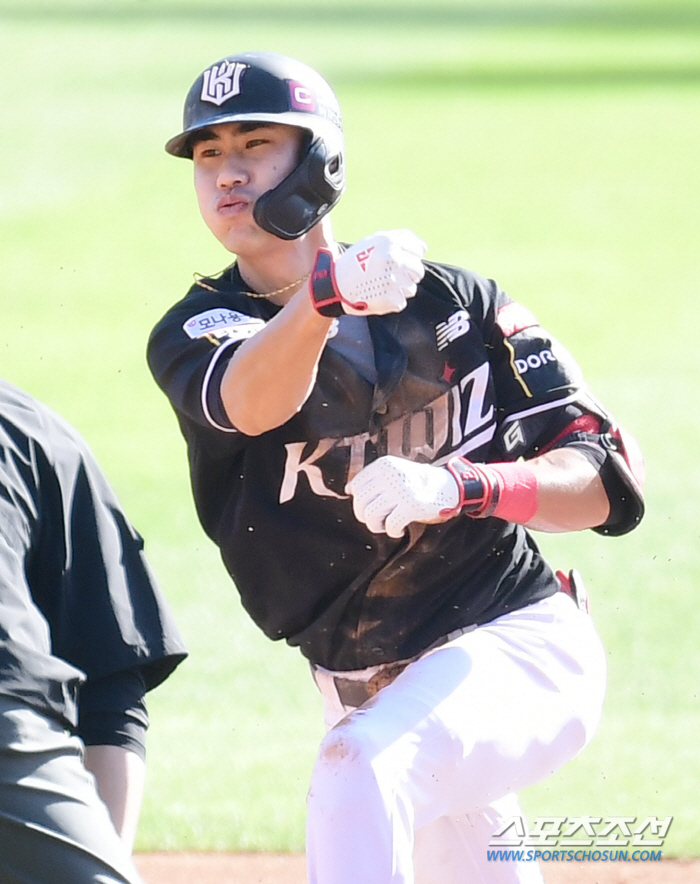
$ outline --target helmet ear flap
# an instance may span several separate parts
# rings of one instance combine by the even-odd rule
[[[301,236],[314,226],[339,200],[344,190],[344,174],[343,157],[340,151],[329,156],[325,142],[319,137],[312,141],[297,167],[278,185],[260,196],[254,206],[253,213],[256,223],[263,229],[284,240],[292,240]]]

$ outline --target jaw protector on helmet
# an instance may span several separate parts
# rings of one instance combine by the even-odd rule
[[[253,208],[254,219],[261,228],[282,239],[291,240],[302,236],[333,208],[345,190],[342,123],[338,101],[328,83],[312,68],[289,57],[267,52],[252,52],[227,57],[210,66],[198,78],[190,89],[185,103],[183,131],[165,144],[166,151],[176,156],[192,158],[192,135],[202,129],[225,123],[252,121],[284,124],[302,128],[307,133],[298,164],[282,182],[259,197]]]
[[[261,195],[255,203],[253,213],[256,223],[265,230],[284,240],[292,240],[304,234],[320,220],[337,202],[344,188],[344,171],[342,154],[328,156],[328,151],[322,139],[316,138],[310,144],[297,167],[277,186]]]

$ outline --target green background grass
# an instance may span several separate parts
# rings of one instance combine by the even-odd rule
[[[561,772],[523,796],[530,815],[674,817],[665,853],[697,856],[700,850],[697,638],[699,439],[697,372],[700,114],[700,10],[695,2],[416,2],[348,3],[130,0],[80,3],[0,2],[0,257],[3,315],[0,372],[61,412],[85,434],[138,528],[191,649],[191,659],[150,699],[149,778],[137,849],[302,850],[305,790],[321,728],[319,702],[300,655],[263,638],[245,617],[215,552],[195,523],[182,446],[170,408],[147,374],[143,353],[151,325],[188,288],[194,271],[213,272],[230,260],[197,218],[188,163],[164,155],[161,144],[179,129],[183,95],[203,66],[230,52],[261,47],[301,57],[329,77],[343,104],[348,146],[348,191],[333,215],[336,236],[349,240],[389,226],[411,226],[429,243],[429,258],[465,265],[495,279],[571,347],[595,391],[641,442],[648,461],[648,515],[639,530],[617,541],[588,534],[541,538],[553,565],[580,567],[591,589],[596,619],[609,651],[610,687],[603,723],[591,747]]]

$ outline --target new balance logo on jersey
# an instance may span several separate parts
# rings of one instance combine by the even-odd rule
[[[368,248],[357,253],[356,258],[362,269],[364,273],[365,272],[371,253],[374,249],[374,245]]]
[[[450,342],[467,333],[470,327],[470,321],[466,311],[460,310],[452,315],[446,321],[436,325],[437,349],[441,350],[447,347]]]
[[[240,78],[247,65],[237,62],[224,61],[220,64],[214,65],[203,73],[203,84],[201,94],[201,100],[220,106],[230,98],[240,93]]]

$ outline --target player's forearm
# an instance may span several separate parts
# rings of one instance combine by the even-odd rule
[[[542,531],[559,532],[581,530],[602,525],[610,514],[608,498],[596,469],[581,452],[571,449],[559,449],[527,462],[478,464],[459,457],[452,458],[443,468],[388,455],[379,458],[360,471],[345,487],[352,498],[355,517],[375,533],[387,533],[390,537],[399,538],[411,522],[433,524],[456,518],[479,518],[494,517]]]
[[[304,286],[261,331],[243,343],[229,363],[221,385],[221,397],[229,419],[235,428],[248,435],[255,436],[281,425],[298,412],[308,397],[315,381],[317,368],[327,337],[331,322],[328,318],[319,315],[312,307],[307,290]]]
[[[145,778],[145,761],[133,751],[117,746],[109,745],[86,746],[85,757],[85,766],[94,775],[100,796],[107,807],[115,827],[128,850],[132,850],[137,828],[143,794]]]
[[[526,524],[528,528],[549,532],[562,532],[582,530],[599,526],[605,522],[609,516],[610,504],[597,470],[580,451],[563,447],[526,462],[533,472],[537,483],[537,512]]]

